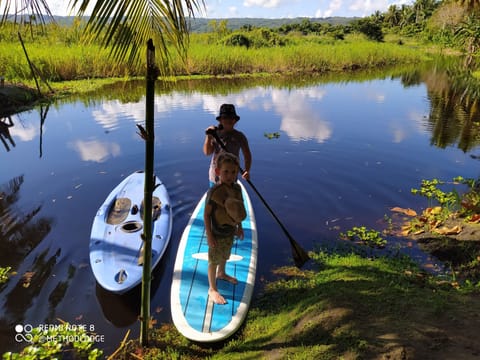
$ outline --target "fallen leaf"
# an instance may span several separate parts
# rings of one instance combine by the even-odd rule
[[[153,318],[151,318],[149,322],[148,326],[151,330],[157,323],[157,320]]]
[[[398,207],[394,207],[390,209],[393,212],[398,212],[404,214],[408,216],[413,216],[411,217],[417,216],[417,214],[414,210],[409,208],[407,209],[402,208]]]
[[[431,229],[434,230],[440,226],[442,222],[440,220],[436,220],[431,222],[430,223]]]
[[[469,221],[469,222],[474,223],[479,223],[480,221],[480,214],[474,214]]]
[[[462,228],[458,225],[451,228],[445,227],[440,228],[433,230],[437,233],[443,235],[452,235],[459,234],[462,230]]]
[[[22,276],[22,285],[24,288],[28,288],[30,286],[31,282],[32,279],[35,274],[35,272],[25,272]]]
[[[405,237],[409,235],[410,231],[410,229],[406,229],[402,231],[401,232],[400,234]]]
[[[414,232],[413,231],[413,235],[418,235],[424,233],[424,229],[420,229]]]

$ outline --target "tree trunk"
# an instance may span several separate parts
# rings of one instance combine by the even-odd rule
[[[148,346],[148,332],[150,324],[150,301],[151,279],[152,241],[152,198],[154,187],[154,105],[155,83],[158,73],[158,69],[155,64],[155,48],[151,39],[147,43],[147,64],[146,87],[146,130],[144,134],[146,147],[145,148],[145,174],[144,197],[144,211],[143,215],[144,221],[143,236],[143,263],[141,317],[141,324],[140,339],[142,346]]]

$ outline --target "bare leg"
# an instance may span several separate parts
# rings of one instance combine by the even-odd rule
[[[234,277],[227,275],[225,270],[226,264],[226,262],[222,262],[224,263],[218,265],[218,270],[216,276],[217,279],[219,279],[227,281],[235,285],[238,283],[237,279]]]
[[[209,288],[208,293],[214,303],[222,305],[222,304],[226,304],[226,300],[224,298],[218,291],[216,284],[216,279],[217,265],[209,263],[208,268],[208,272]]]

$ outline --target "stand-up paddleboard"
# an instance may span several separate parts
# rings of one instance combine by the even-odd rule
[[[171,292],[171,309],[173,321],[180,333],[190,340],[202,342],[213,342],[222,340],[230,336],[237,331],[245,319],[253,292],[255,280],[257,255],[257,235],[255,219],[250,199],[243,185],[239,183],[242,189],[242,194],[247,215],[242,224],[244,231],[244,240],[236,239],[232,248],[230,257],[226,266],[226,273],[237,278],[238,284],[234,285],[226,281],[218,280],[217,285],[219,291],[228,303],[221,305],[214,304],[208,295],[208,246],[203,217],[206,193],[201,199],[194,211],[185,229],[181,238],[175,262]]]
[[[143,171],[137,171],[124,179],[108,196],[97,212],[92,225],[89,250],[90,250],[90,263],[95,277],[100,286],[109,291],[117,293],[123,293],[133,288],[141,282],[143,271],[143,251],[142,247],[144,182],[145,175]],[[169,196],[165,187],[156,176],[152,200],[152,216],[153,220],[152,233],[152,269],[157,265],[165,251],[170,239],[172,228],[172,213]]]

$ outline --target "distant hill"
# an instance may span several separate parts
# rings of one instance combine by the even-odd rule
[[[305,20],[321,23],[328,23],[334,25],[345,25],[360,18],[354,17],[338,17],[316,18],[311,18],[299,17],[297,18],[283,18],[279,19],[259,18],[217,18],[219,19],[211,18],[193,18],[189,20],[191,32],[197,33],[208,32],[212,30],[208,25],[212,20],[219,22],[226,20],[227,22],[227,27],[231,30],[236,30],[246,25],[249,25],[253,27],[276,28],[286,24],[300,23]],[[68,26],[72,24],[74,17],[70,16],[54,16],[56,22],[60,24]]]
[[[236,30],[246,25],[250,25],[254,27],[273,28],[277,28],[286,24],[291,24],[300,23],[305,20],[312,22],[327,23],[334,25],[345,25],[359,18],[353,17],[338,17],[316,18],[310,18],[301,17],[296,18],[283,18],[279,19],[259,18],[227,18],[225,19],[221,18],[217,19],[211,18],[195,18],[190,20],[191,32],[208,32],[213,30],[207,26],[213,20],[218,22],[226,20],[227,22],[227,27],[231,30]]]

